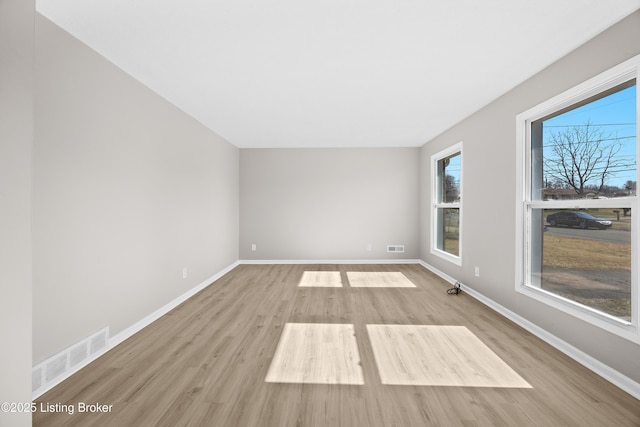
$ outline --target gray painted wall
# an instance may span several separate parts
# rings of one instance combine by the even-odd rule
[[[418,202],[419,148],[383,149],[338,149],[241,149],[240,204],[240,258],[246,260],[347,260],[370,259],[417,259],[419,254],[418,241]],[[388,254],[385,247],[391,244],[405,245],[405,254]],[[251,251],[251,244],[256,244],[257,250]]]
[[[640,346],[577,319],[515,292],[515,161],[515,119],[516,115],[578,84],[623,61],[640,53],[640,12],[637,12],[605,32],[425,145],[421,152],[421,182],[424,188],[430,188],[430,155],[462,140],[464,144],[464,159],[463,266],[458,267],[431,255],[429,248],[430,200],[427,191],[421,195],[421,258],[444,272],[634,380],[640,383]],[[480,278],[474,276],[474,266],[480,267]]]
[[[0,4],[0,293],[0,342],[2,346],[0,353],[0,402],[31,402],[31,298],[32,294],[31,265],[31,188],[33,125],[33,31],[34,1],[14,0],[2,0]],[[27,413],[8,413],[0,411],[0,426],[31,426],[31,415]]]
[[[35,364],[108,325],[113,336],[238,260],[239,150],[134,80],[108,61],[38,14],[36,18],[35,129],[33,200],[34,215],[33,360]],[[187,267],[188,277],[183,280],[182,269]]]

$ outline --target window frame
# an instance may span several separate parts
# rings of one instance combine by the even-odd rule
[[[431,242],[430,246],[432,254],[452,263],[458,266],[462,266],[463,211],[462,207],[463,203],[463,143],[461,141],[431,156],[432,183],[431,194]],[[446,158],[457,154],[461,155],[460,156],[459,200],[456,202],[441,202],[438,198],[441,185],[441,180],[438,169],[438,162]],[[458,216],[459,220],[458,229],[458,254],[457,256],[438,248],[438,238],[439,222],[438,209],[458,209]]]
[[[640,78],[640,54],[630,59],[604,72],[521,113],[516,116],[516,265],[515,288],[517,292],[532,298],[631,341],[640,343],[640,288],[638,267],[640,234],[640,204],[638,195],[620,198],[604,199],[556,200],[534,200],[532,193],[532,160],[531,123],[602,93],[626,81],[636,79],[636,165],[640,150],[640,97],[638,91],[638,85]],[[531,284],[532,234],[532,209],[577,208],[629,207],[633,213],[631,220],[631,320],[627,321],[563,297]],[[640,174],[636,166],[636,183]]]

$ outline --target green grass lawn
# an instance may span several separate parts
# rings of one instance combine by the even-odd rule
[[[631,249],[630,245],[563,236],[544,233],[543,267],[548,268],[556,268],[590,270],[631,270]]]
[[[625,320],[631,320],[631,245],[612,243],[550,234],[544,233],[542,288],[561,296]]]

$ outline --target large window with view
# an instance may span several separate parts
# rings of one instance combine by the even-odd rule
[[[637,340],[638,314],[638,237],[637,204],[638,100],[637,93],[638,57],[570,91],[518,116],[519,134],[524,162],[523,203],[519,210],[521,231],[523,235],[521,253],[522,261],[518,289],[579,315],[633,333]]]
[[[432,198],[433,202],[432,219],[432,253],[461,266],[461,238],[462,172],[462,144],[458,143],[448,149],[436,154],[432,158],[433,181]]]

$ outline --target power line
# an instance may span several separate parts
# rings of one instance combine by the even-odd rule
[[[580,140],[571,141],[572,144],[579,144],[596,143],[606,141],[613,141],[629,139],[635,139],[637,135],[631,135],[629,136],[625,136],[610,138],[597,139],[593,140],[588,140],[584,141]],[[544,146],[542,147],[567,145],[567,143],[563,142],[559,143],[543,145]],[[544,139],[550,139],[552,138],[548,137]]]
[[[551,128],[572,127],[576,127],[595,126],[593,127],[600,126],[632,126],[630,125],[636,126],[636,122],[632,122],[628,123],[614,123],[592,124],[578,124],[556,125],[543,125],[543,129],[546,128]]]

